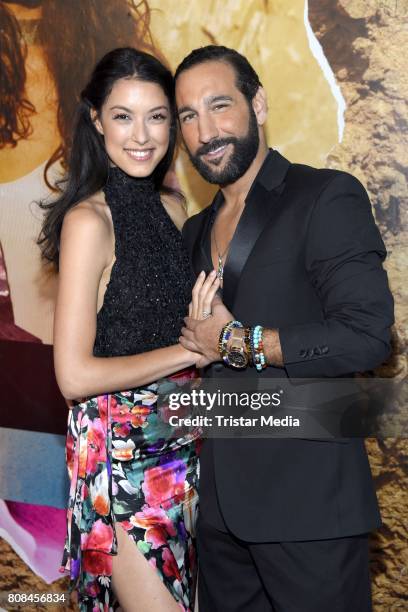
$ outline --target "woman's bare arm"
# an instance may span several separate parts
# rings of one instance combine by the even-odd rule
[[[110,357],[102,358],[93,356],[93,348],[96,332],[97,297],[100,280],[103,272],[110,262],[112,241],[108,222],[103,216],[85,205],[79,205],[68,213],[64,221],[61,237],[59,285],[54,328],[54,356],[56,375],[62,394],[69,400],[134,387],[151,382],[195,363],[198,356],[178,345],[155,350],[132,356]]]

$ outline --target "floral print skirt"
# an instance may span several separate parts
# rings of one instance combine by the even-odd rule
[[[124,528],[151,567],[156,571],[183,611],[193,611],[196,573],[195,527],[198,499],[199,462],[198,458],[199,430],[179,431],[169,424],[169,411],[166,398],[178,385],[195,376],[194,369],[183,373],[141,388],[89,398],[75,405],[69,414],[67,442],[67,462],[71,483],[67,514],[67,533],[61,570],[70,572],[72,589],[77,589],[80,612],[112,612],[119,606],[112,589],[112,560],[117,551],[116,528]]]

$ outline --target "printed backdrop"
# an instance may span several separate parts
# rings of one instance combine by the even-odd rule
[[[356,175],[365,184],[371,196],[375,215],[389,252],[387,268],[397,306],[393,356],[377,375],[402,378],[406,375],[405,347],[407,311],[403,278],[407,256],[402,247],[407,234],[408,112],[408,81],[403,66],[407,42],[408,0],[167,0],[69,0],[0,0],[0,222],[0,538],[0,591],[65,591],[67,578],[59,578],[58,567],[64,532],[64,509],[67,485],[64,464],[64,439],[67,408],[58,391],[52,367],[52,318],[56,284],[55,276],[41,265],[36,239],[42,217],[34,201],[50,193],[50,187],[62,173],[67,154],[74,102],[96,60],[115,46],[132,45],[154,53],[174,67],[194,47],[211,43],[229,45],[247,56],[260,75],[269,98],[268,143],[293,161],[344,169]],[[408,596],[406,443],[403,438],[366,441],[385,526],[372,537],[372,568],[375,611],[406,609]],[[181,147],[176,164],[177,175],[188,200],[190,215],[207,204],[214,191],[193,172]]]

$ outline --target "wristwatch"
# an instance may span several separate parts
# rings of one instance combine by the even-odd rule
[[[233,328],[231,334],[228,344],[226,357],[227,359],[228,365],[234,368],[241,369],[247,366],[249,361],[247,353],[243,336],[239,333],[237,328]]]

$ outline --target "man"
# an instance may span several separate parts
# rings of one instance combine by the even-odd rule
[[[389,355],[393,305],[382,264],[386,251],[374,221],[366,192],[358,181],[346,173],[290,163],[276,151],[268,149],[263,128],[267,115],[267,98],[256,73],[244,57],[226,47],[210,46],[193,51],[176,70],[176,99],[182,135],[192,163],[206,180],[221,186],[211,206],[187,221],[183,233],[196,274],[215,268],[222,281],[222,304],[214,305],[212,315],[199,322],[189,318],[180,341],[188,348],[202,352],[212,364],[206,372],[212,378],[253,377],[285,378],[338,377],[374,368]],[[202,453],[198,539],[200,561],[199,612],[277,611],[282,612],[363,612],[371,609],[368,564],[368,532],[381,524],[363,440],[357,439],[318,440],[304,439],[239,439],[205,440]],[[241,327],[234,329],[234,347],[227,343],[222,364],[218,344],[221,329],[233,318],[246,326],[263,325],[264,363],[255,368],[245,364],[251,351]]]

